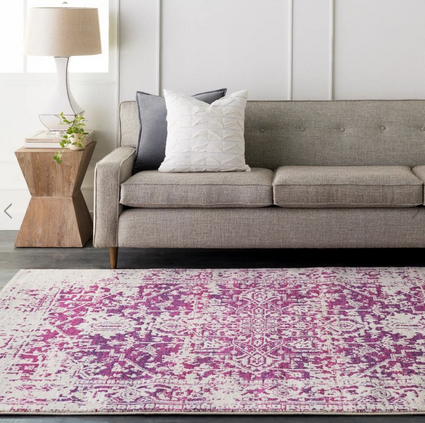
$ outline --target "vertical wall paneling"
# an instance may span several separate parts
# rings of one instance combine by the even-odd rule
[[[293,52],[293,43],[294,39],[293,28],[293,24],[294,16],[293,18],[294,8],[294,0],[290,0],[288,4],[289,11],[288,12],[289,19],[288,20],[288,59],[289,57],[288,64],[288,69],[289,67],[288,74],[288,100],[293,100],[293,72],[294,70],[293,65],[294,61]]]
[[[334,76],[335,68],[335,59],[334,61],[335,53],[335,16],[336,0],[330,0],[330,10],[329,41],[329,52],[330,50],[329,59],[330,63],[329,64],[329,99],[332,100],[334,99],[334,90],[335,80]]]
[[[120,0],[120,101],[134,100],[136,91],[143,91],[154,94],[158,94],[160,87],[160,68],[158,67],[160,62],[160,45],[161,41],[160,32],[160,28],[161,0]]]
[[[424,23],[425,1],[421,0],[337,0],[335,23],[336,27],[335,50],[335,99],[361,99],[370,98],[380,99],[413,98],[425,98],[425,80],[424,76],[425,62],[425,27]]]
[[[157,54],[157,72],[156,70],[157,78],[157,94],[162,96],[162,0],[157,0],[157,48],[156,46]]]
[[[163,29],[162,34],[162,88],[174,89],[189,93],[193,93],[227,86],[229,93],[241,89],[249,89],[249,99],[288,99],[290,95],[290,73],[290,40],[289,31],[291,19],[289,6],[292,0],[273,1],[267,0],[214,0],[162,0]]]
[[[293,84],[292,91],[294,100],[325,100],[332,98],[332,41],[333,13],[333,0],[294,0],[293,21]]]

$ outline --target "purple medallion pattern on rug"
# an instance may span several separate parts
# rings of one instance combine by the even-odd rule
[[[125,270],[21,270],[0,294],[0,413],[177,413],[181,412],[268,413],[372,413],[425,412],[425,268],[309,268],[305,269]]]

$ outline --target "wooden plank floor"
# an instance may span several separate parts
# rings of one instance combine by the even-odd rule
[[[420,249],[390,250],[208,250],[120,249],[118,264],[120,268],[235,268],[341,266],[425,266],[425,254]],[[390,416],[200,416],[196,415],[186,416],[169,415],[145,416],[40,416],[0,416],[0,422],[5,423],[198,423],[354,423],[425,423],[425,416],[416,415]],[[0,290],[19,269],[28,268],[38,269],[93,268],[109,269],[108,251],[93,248],[90,242],[85,248],[29,248],[15,249],[13,246],[17,233],[16,231],[0,231]]]

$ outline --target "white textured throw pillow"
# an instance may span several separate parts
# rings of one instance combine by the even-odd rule
[[[167,136],[165,158],[158,170],[162,172],[198,172],[249,171],[250,167],[245,162],[244,118],[248,92],[244,90],[226,96],[209,104],[177,91],[163,90],[167,109]]]

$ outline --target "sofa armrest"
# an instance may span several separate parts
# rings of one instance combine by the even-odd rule
[[[95,170],[94,183],[94,220],[93,243],[96,248],[109,247],[117,247],[118,237],[118,220],[123,208],[120,204],[120,185],[131,176],[133,164],[135,157],[135,148],[131,147],[119,147],[112,152],[97,163]]]

